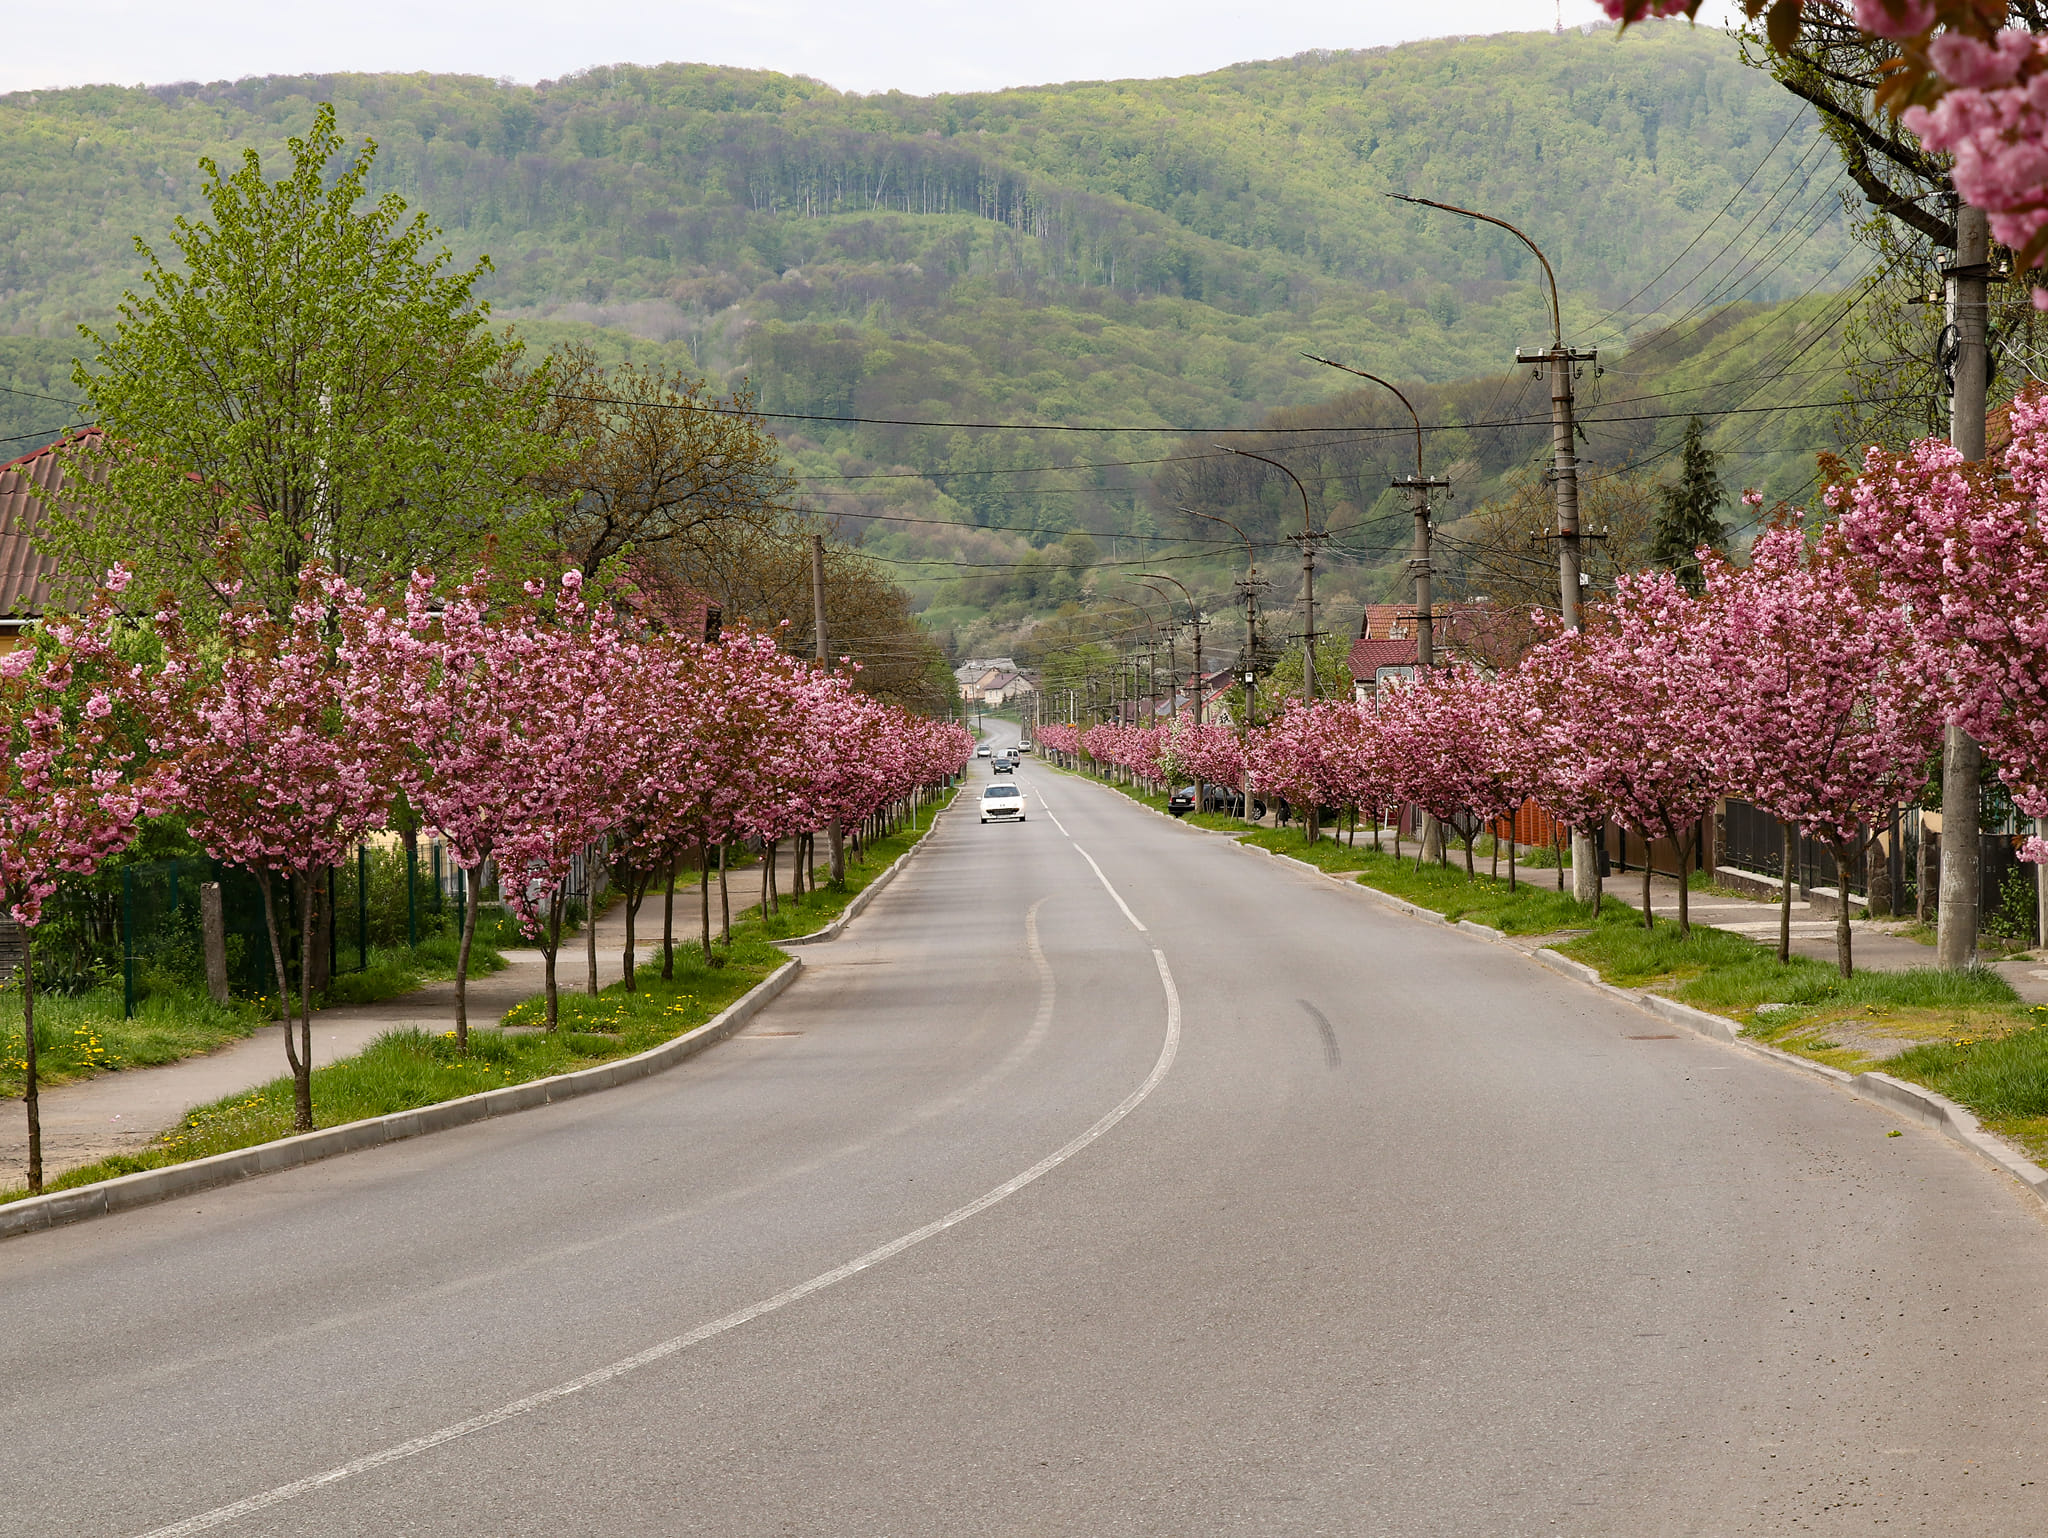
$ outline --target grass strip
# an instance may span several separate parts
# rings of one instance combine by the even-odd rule
[[[1450,921],[1471,920],[1513,935],[1547,934],[1595,927],[1592,909],[1542,881],[1521,877],[1511,891],[1506,877],[1495,880],[1482,873],[1468,879],[1461,865],[1444,866],[1426,862],[1418,865],[1411,856],[1396,857],[1388,846],[1375,851],[1367,841],[1348,845],[1326,837],[1311,846],[1299,830],[1259,828],[1241,833],[1242,841],[1303,861],[1331,874],[1349,874],[1364,884],[1446,916]],[[1608,905],[1599,922],[1603,925],[1641,921],[1617,905]]]
[[[71,996],[38,992],[36,1003],[39,1083],[47,1089],[114,1071],[160,1066],[210,1052],[249,1035],[277,1017],[268,995],[217,1004],[203,986],[149,976],[133,1017],[123,1018],[123,990],[117,985]],[[371,948],[366,969],[337,976],[317,999],[316,1008],[374,1003],[415,991],[425,982],[450,979],[455,975],[457,937],[437,934],[411,947]],[[0,989],[0,1097],[20,1099],[25,1086],[21,993],[18,985]],[[481,976],[506,965],[497,950],[479,946],[472,954],[470,976]]]
[[[469,1054],[458,1053],[453,1032],[431,1033],[409,1028],[385,1032],[358,1054],[315,1070],[312,1078],[317,1127],[331,1127],[586,1068],[640,1052],[700,1028],[788,960],[773,939],[811,932],[829,922],[916,843],[951,797],[923,807],[905,827],[869,845],[861,859],[849,857],[845,889],[820,888],[764,922],[756,915],[735,923],[730,946],[715,941],[709,966],[693,935],[674,952],[674,977],[664,980],[658,962],[638,968],[634,992],[617,982],[596,995],[565,990],[559,996],[560,1029],[551,1035],[538,1031],[545,1005],[538,995],[508,1010],[501,1029],[471,1029]],[[289,1077],[281,1077],[187,1112],[177,1125],[136,1153],[116,1155],[67,1171],[45,1183],[54,1191],[240,1149],[292,1135],[293,1087]],[[26,1187],[0,1191],[0,1203],[23,1199]]]
[[[1169,794],[1149,791],[1135,786],[1115,782],[1084,771],[1069,769],[1046,760],[1039,760],[1041,766],[1057,773],[1081,779],[1108,789],[1164,815],[1173,815],[1168,808]],[[1245,832],[1248,826],[1240,817],[1229,813],[1205,812],[1197,813],[1191,812],[1175,820],[1214,831]]]

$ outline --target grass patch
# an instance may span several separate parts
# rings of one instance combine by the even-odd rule
[[[139,1003],[134,1018],[122,1018],[122,990],[117,986],[75,996],[37,994],[36,1013],[39,1084],[54,1086],[89,1078],[107,1071],[160,1065],[209,1052],[252,1033],[270,1017],[265,1003],[240,1000],[217,1006],[205,990],[159,984]],[[20,1099],[25,1089],[22,994],[18,986],[0,992],[0,1095]]]
[[[1468,879],[1460,863],[1447,867],[1426,862],[1417,868],[1412,855],[1396,857],[1389,846],[1375,852],[1367,842],[1349,846],[1327,838],[1311,846],[1299,831],[1255,828],[1242,834],[1244,841],[1308,863],[1331,873],[1352,874],[1364,884],[1442,914],[1454,922],[1467,919],[1512,934],[1545,934],[1594,926],[1592,908],[1540,881],[1519,880],[1512,891],[1505,876],[1495,879],[1482,872]],[[1612,907],[1602,918],[1603,925],[1627,921]]]
[[[2048,1030],[2047,1009],[2038,1007],[2017,1013],[2011,1029],[2002,1034],[1929,1043],[1914,1047],[1883,1064],[1886,1072],[1918,1082],[1970,1108],[1993,1130],[2015,1142],[2036,1160],[2048,1159]]]
[[[369,1004],[414,991],[427,982],[452,980],[456,974],[461,937],[451,930],[430,935],[411,947],[372,947],[366,969],[334,976],[321,998],[321,1006]],[[478,935],[472,945],[468,973],[473,979],[503,969],[507,963],[494,944],[484,941],[481,922]]]
[[[207,1053],[247,1036],[276,1017],[269,997],[216,1004],[204,987],[151,976],[133,1017],[123,1018],[123,994],[119,985],[72,996],[39,993],[36,1001],[39,1084],[50,1088],[124,1069],[159,1066]],[[414,991],[426,982],[454,977],[457,946],[455,935],[433,935],[414,947],[372,948],[367,969],[338,976],[318,999],[319,1007],[372,1003]],[[21,993],[18,986],[0,990],[0,1097],[19,1098],[26,1088]],[[506,963],[494,949],[479,946],[472,951],[470,976],[500,970]]]

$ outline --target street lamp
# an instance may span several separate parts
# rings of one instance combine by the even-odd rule
[[[1415,535],[1414,556],[1408,565],[1415,584],[1417,657],[1417,669],[1425,671],[1433,668],[1433,601],[1431,595],[1432,565],[1428,500],[1429,489],[1449,486],[1447,479],[1422,476],[1423,436],[1418,414],[1404,393],[1388,381],[1370,373],[1306,352],[1304,357],[1380,385],[1394,395],[1407,410],[1414,427],[1415,468],[1412,476],[1389,483],[1396,489],[1412,489],[1414,496]]]
[[[1315,533],[1308,495],[1304,486],[1291,469],[1279,461],[1253,452],[1218,444],[1217,448],[1223,452],[1257,460],[1281,471],[1295,486],[1301,498],[1304,512],[1304,530],[1299,539],[1303,556],[1304,654],[1303,699],[1311,703],[1317,697],[1313,648],[1315,636],[1314,594],[1313,590]]]
[[[1257,640],[1256,631],[1257,593],[1264,584],[1258,576],[1254,545],[1248,535],[1232,521],[1217,515],[1203,512],[1183,505],[1176,509],[1184,515],[1218,523],[1232,530],[1244,545],[1247,559],[1246,575],[1238,584],[1245,611],[1245,640],[1240,665],[1234,676],[1244,687],[1244,702],[1240,722],[1241,756],[1245,762],[1242,786],[1242,812],[1248,822],[1253,821],[1248,746],[1248,735],[1254,709],[1257,678]]]
[[[1191,591],[1178,579],[1166,574],[1139,573],[1141,580],[1168,582],[1180,590],[1187,604],[1189,620],[1193,635],[1193,719],[1196,729],[1202,726],[1204,680],[1202,634],[1205,622],[1193,599]],[[1193,786],[1195,802],[1193,811],[1206,812],[1203,779],[1197,771]]]

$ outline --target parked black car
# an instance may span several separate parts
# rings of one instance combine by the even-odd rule
[[[1205,809],[1210,812],[1225,812],[1235,815],[1242,815],[1243,801],[1242,793],[1231,787],[1211,782],[1203,785]],[[1185,816],[1195,806],[1195,790],[1192,784],[1177,788],[1170,793],[1167,810],[1175,817]],[[1263,818],[1266,809],[1263,800],[1255,797],[1253,801],[1254,815]]]

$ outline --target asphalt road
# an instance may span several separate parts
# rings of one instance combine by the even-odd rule
[[[2026,1533],[2048,1530],[2048,1226],[2015,1186],[1946,1143],[1822,1085],[1659,1026],[1501,949],[1396,916],[1319,878],[1158,819],[1105,790],[1027,763],[1028,823],[980,827],[964,805],[840,942],[808,950],[804,979],[733,1041],[660,1078],[606,1094],[0,1245],[0,1534],[523,1535],[1392,1535]]]

